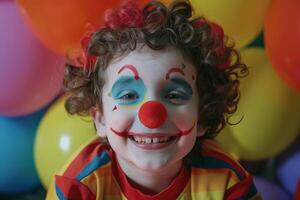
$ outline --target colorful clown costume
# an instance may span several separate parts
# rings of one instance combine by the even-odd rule
[[[256,200],[261,199],[253,183],[252,177],[236,162],[219,147],[216,142],[210,139],[203,139],[201,152],[199,152],[199,158],[192,161],[191,169],[187,169],[183,167],[177,176],[167,188],[161,192],[153,196],[147,195],[139,190],[126,176],[120,167],[111,148],[102,144],[99,139],[95,139],[81,150],[62,175],[55,177],[55,182],[48,191],[46,200],[129,200],[210,200],[217,200],[221,199],[232,200],[250,200]]]

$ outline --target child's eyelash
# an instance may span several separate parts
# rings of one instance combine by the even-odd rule
[[[176,91],[171,91],[167,93],[164,97],[167,101],[168,102],[174,105],[181,105],[185,104],[189,99],[190,101],[191,96],[190,96],[184,92],[175,90]]]
[[[135,99],[139,98],[137,94],[133,93],[128,93],[126,94],[125,94],[118,98],[119,99],[124,100]]]
[[[126,101],[135,100],[139,98],[139,95],[134,91],[129,90],[125,90],[125,91],[120,92],[117,98],[115,98],[119,100]]]
[[[172,91],[168,93],[165,97],[170,99],[171,98],[180,98],[186,100],[188,100],[189,99],[188,94],[187,96],[184,92],[178,91]]]

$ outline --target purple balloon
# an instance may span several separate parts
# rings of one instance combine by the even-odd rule
[[[271,182],[263,178],[259,177],[254,177],[254,182],[256,187],[258,191],[261,195],[264,200],[291,200],[291,197],[284,191],[278,186]]]
[[[20,12],[20,11],[15,4],[15,1],[0,1],[0,24],[1,28],[0,35],[0,115],[15,116],[25,115],[38,110],[49,103],[59,92],[62,84],[65,58],[56,54],[42,45],[25,24]]]
[[[286,159],[281,163],[279,165],[277,169],[277,174],[278,178],[281,183],[291,194],[295,194],[296,192],[297,184],[299,180],[300,182],[300,151],[296,152],[295,152],[292,154]]]

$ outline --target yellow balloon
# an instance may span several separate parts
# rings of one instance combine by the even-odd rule
[[[242,61],[248,66],[250,74],[249,75],[247,78],[241,80],[240,89],[242,92],[242,96],[245,91],[246,91],[248,86],[252,84],[248,83],[253,81],[251,80],[256,77],[255,73],[259,73],[259,71],[264,66],[269,64],[269,62],[264,49],[263,48],[255,47],[251,47],[253,48],[248,48],[248,49],[241,52]]]
[[[260,160],[272,157],[278,154],[284,150],[297,138],[300,128],[300,95],[288,87],[277,75],[270,65],[263,49],[255,48],[250,48],[242,51],[242,56],[246,64],[250,65],[250,74],[242,83],[241,98],[237,112],[229,121],[236,122],[243,116],[243,120],[237,125],[228,127],[231,133],[218,137],[219,142],[227,149],[235,154],[242,159],[249,160]],[[232,146],[235,146],[234,150]]]
[[[264,17],[269,4],[271,0],[190,0],[195,12],[195,16],[203,16],[209,20],[216,23],[221,25],[228,36],[234,40],[237,47],[241,48],[245,46],[249,43],[262,31],[264,22]]]
[[[50,184],[54,174],[59,170],[60,170],[65,163],[76,150],[84,143],[96,135],[96,132],[93,124],[93,120],[89,117],[84,117],[74,116],[68,115],[64,107],[65,98],[61,98],[52,106],[43,118],[39,126],[36,137],[34,151],[35,155],[35,162],[38,174],[42,183],[45,188],[48,188],[49,184]]]

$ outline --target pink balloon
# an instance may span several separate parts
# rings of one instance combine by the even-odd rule
[[[18,9],[13,1],[0,1],[0,24],[1,28],[0,35],[0,115],[15,116],[25,115],[38,110],[49,103],[59,92],[62,84],[64,65],[64,58],[56,54],[41,44],[34,36],[25,24]]]

